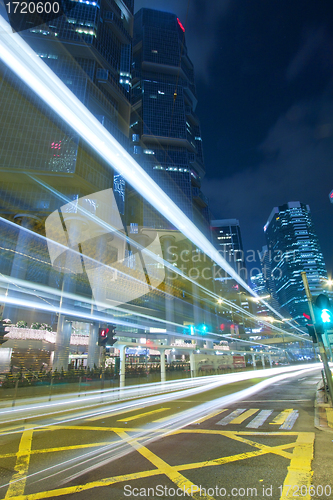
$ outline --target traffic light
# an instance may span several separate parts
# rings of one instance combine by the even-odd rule
[[[108,335],[110,331],[109,328],[100,328],[99,330],[98,341],[98,345],[101,346],[106,346],[106,345],[108,341]]]
[[[114,338],[116,326],[112,325],[108,326],[110,327],[100,328],[99,330],[98,341],[98,345],[100,346],[104,346],[108,345],[109,346],[113,346],[117,341],[118,340]]]
[[[114,338],[116,327],[117,326],[111,325],[110,324],[110,328],[108,336],[108,340],[107,344],[110,346],[113,346],[117,341],[118,340]]]
[[[323,294],[321,294],[316,298],[315,305],[316,322],[324,326],[328,326],[331,323],[333,323],[333,314],[330,301],[328,297]]]

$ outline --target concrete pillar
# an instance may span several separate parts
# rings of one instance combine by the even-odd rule
[[[53,364],[52,368],[54,372],[57,368],[58,372],[62,369],[67,372],[68,366],[69,357],[70,349],[70,341],[72,329],[72,322],[66,321],[64,316],[60,316],[58,323],[58,327],[54,355]]]
[[[214,345],[212,340],[207,340],[206,343],[206,348],[211,349],[213,349]]]
[[[79,255],[73,252],[78,250],[77,244],[80,240],[81,231],[86,225],[84,221],[76,214],[71,214],[66,219],[66,225],[69,238],[69,248],[66,253],[64,269],[66,270],[63,279],[62,292],[70,293],[75,292],[75,284],[71,272],[79,272],[82,268]],[[71,323],[67,322],[65,317],[60,311],[58,318],[55,353],[53,369],[62,369],[67,370],[68,366],[68,358],[70,350]],[[61,295],[60,304],[60,310],[68,305],[73,304],[73,301]]]
[[[264,354],[261,354],[262,364],[263,368],[265,368],[265,363]]]
[[[192,352],[190,355],[190,364],[191,376],[192,378],[197,376],[197,373],[195,361],[195,354]]]
[[[120,351],[120,388],[124,388],[125,386],[125,353],[126,345],[121,345],[118,347]]]
[[[98,344],[98,337],[99,325],[95,323],[90,325],[90,332],[89,337],[88,352],[87,367],[93,369],[95,364],[96,366],[97,367],[98,367],[100,363],[100,358],[101,348]]]
[[[268,354],[270,367],[272,368],[272,361],[271,354]]]
[[[165,357],[165,349],[161,348],[159,348],[160,356],[160,363],[161,377],[161,381],[163,384],[166,380],[166,376]]]
[[[256,363],[255,354],[252,354],[252,358],[253,366],[254,370],[256,367]]]
[[[167,333],[172,334],[174,330],[174,326],[170,323],[174,323],[174,300],[170,291],[169,287],[171,287],[173,282],[172,280],[173,274],[168,268],[165,268],[165,282],[167,290],[165,296],[165,316],[167,323],[166,327],[167,329]],[[163,253],[164,260],[168,261],[172,260],[172,252],[171,248],[175,242],[175,238],[170,235],[166,236],[162,236],[160,239],[162,245]],[[169,343],[174,341],[172,335],[169,339]]]

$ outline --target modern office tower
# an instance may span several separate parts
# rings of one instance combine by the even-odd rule
[[[222,219],[218,220],[212,220],[211,225],[213,241],[216,247],[219,251],[221,255],[235,270],[246,282],[247,280],[247,273],[244,253],[239,222],[237,219]]]
[[[133,14],[133,0],[108,1],[92,1],[78,2],[70,11],[70,17],[62,16],[44,25],[34,27],[20,34],[36,53],[96,117],[112,135],[128,149],[130,110],[130,75]],[[14,176],[13,181],[18,186],[11,193],[15,192],[20,196],[20,174],[30,172],[47,173],[50,185],[55,182],[64,189],[63,194],[72,200],[92,192],[94,186],[96,191],[113,186],[120,211],[124,213],[125,184],[123,180],[108,169],[102,168],[92,159],[94,155],[82,146],[77,135],[66,127],[50,113],[47,106],[42,104],[12,73],[1,64],[0,75],[2,84],[0,98],[2,113],[0,136],[7,139],[1,143],[0,171],[6,171],[9,180],[11,171]],[[35,216],[49,213],[56,208],[57,203],[52,196],[45,197],[45,190],[29,188],[31,192],[26,210],[30,210]],[[28,179],[24,179],[24,183],[32,184]],[[59,177],[63,178],[62,186]]]
[[[301,275],[301,271],[306,271],[310,289],[313,296],[320,294],[323,290],[323,285],[327,275],[323,257],[318,239],[315,233],[309,206],[297,201],[288,203],[278,207],[274,207],[264,228],[268,247],[267,257],[271,268],[271,275],[275,290],[275,295],[281,307],[286,309],[292,318],[303,325],[307,322],[302,313],[308,313],[308,307]]]
[[[288,311],[284,310],[281,310],[280,306],[277,300],[275,299],[267,285],[268,282],[263,272],[262,272],[250,277],[251,287],[256,292],[258,296],[264,299],[266,303],[272,307],[275,311],[279,312],[286,317],[288,317]],[[255,308],[258,315],[267,316],[272,316],[272,311],[266,305],[259,301],[256,301],[253,297],[253,301],[257,303]]]
[[[220,254],[239,275],[246,283],[248,280],[247,272],[239,222],[237,219],[220,219],[218,220],[211,220],[210,225],[211,227],[213,243],[218,250]],[[247,294],[238,283],[229,276],[222,270],[215,272],[215,286],[216,292],[245,309],[252,312],[252,308],[247,298]]]
[[[4,247],[0,267],[1,272],[15,279],[42,284],[69,292],[92,297],[92,290],[84,273],[71,273],[69,268],[67,275],[55,270],[51,265],[47,244],[33,234],[45,236],[45,219],[52,213],[61,209],[71,213],[73,220],[64,225],[66,235],[75,224],[77,230],[84,227],[77,210],[79,200],[88,196],[86,207],[92,214],[96,207],[95,193],[112,188],[121,216],[125,213],[125,181],[97,156],[62,119],[58,117],[17,77],[4,65],[0,63],[0,104],[1,112],[0,135],[1,142],[0,161],[1,189],[1,238]],[[43,25],[21,32],[22,37],[36,53],[115,138],[128,150],[130,115],[130,80],[133,14],[133,0],[119,0],[113,1],[95,0],[75,3],[68,16],[63,16]],[[59,315],[44,313],[33,307],[24,309],[7,303],[4,314],[13,321],[26,320],[29,324],[36,321],[48,323],[59,330]],[[9,291],[11,296],[21,298],[18,289]],[[63,366],[67,368],[65,360]]]
[[[134,157],[190,219],[200,226],[202,221],[208,229],[208,211],[207,200],[200,190],[201,180],[205,174],[199,119],[195,113],[197,101],[193,65],[188,55],[186,46],[184,28],[180,20],[174,14],[147,9],[142,9],[135,14],[134,23],[132,83],[132,102],[133,108],[131,121],[132,139]],[[144,203],[143,212],[143,226],[162,228],[168,227],[168,223],[159,216]]]

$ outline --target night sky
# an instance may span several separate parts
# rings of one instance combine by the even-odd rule
[[[135,10],[146,7],[175,13],[186,27],[186,39],[189,55],[195,68],[198,103],[196,111],[201,122],[205,162],[207,174],[203,182],[203,190],[210,200],[211,209],[215,218],[236,218],[240,220],[244,249],[260,249],[265,242],[263,228],[273,207],[293,200],[309,204],[329,274],[333,272],[333,205],[329,201],[328,194],[333,188],[333,4],[330,0],[310,1],[288,0],[135,0]]]

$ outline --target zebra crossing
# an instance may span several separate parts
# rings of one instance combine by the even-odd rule
[[[290,409],[286,409],[280,412],[274,417],[272,421],[268,422],[274,410],[270,409],[265,409],[261,410],[257,408],[248,409],[244,408],[238,408],[227,415],[216,423],[216,425],[226,426],[229,425],[240,425],[252,417],[254,417],[247,423],[245,427],[251,429],[256,429],[262,426],[266,423],[270,426],[279,426],[278,428],[282,430],[291,430],[293,427],[299,415],[298,410]],[[275,431],[275,428],[271,429]]]

